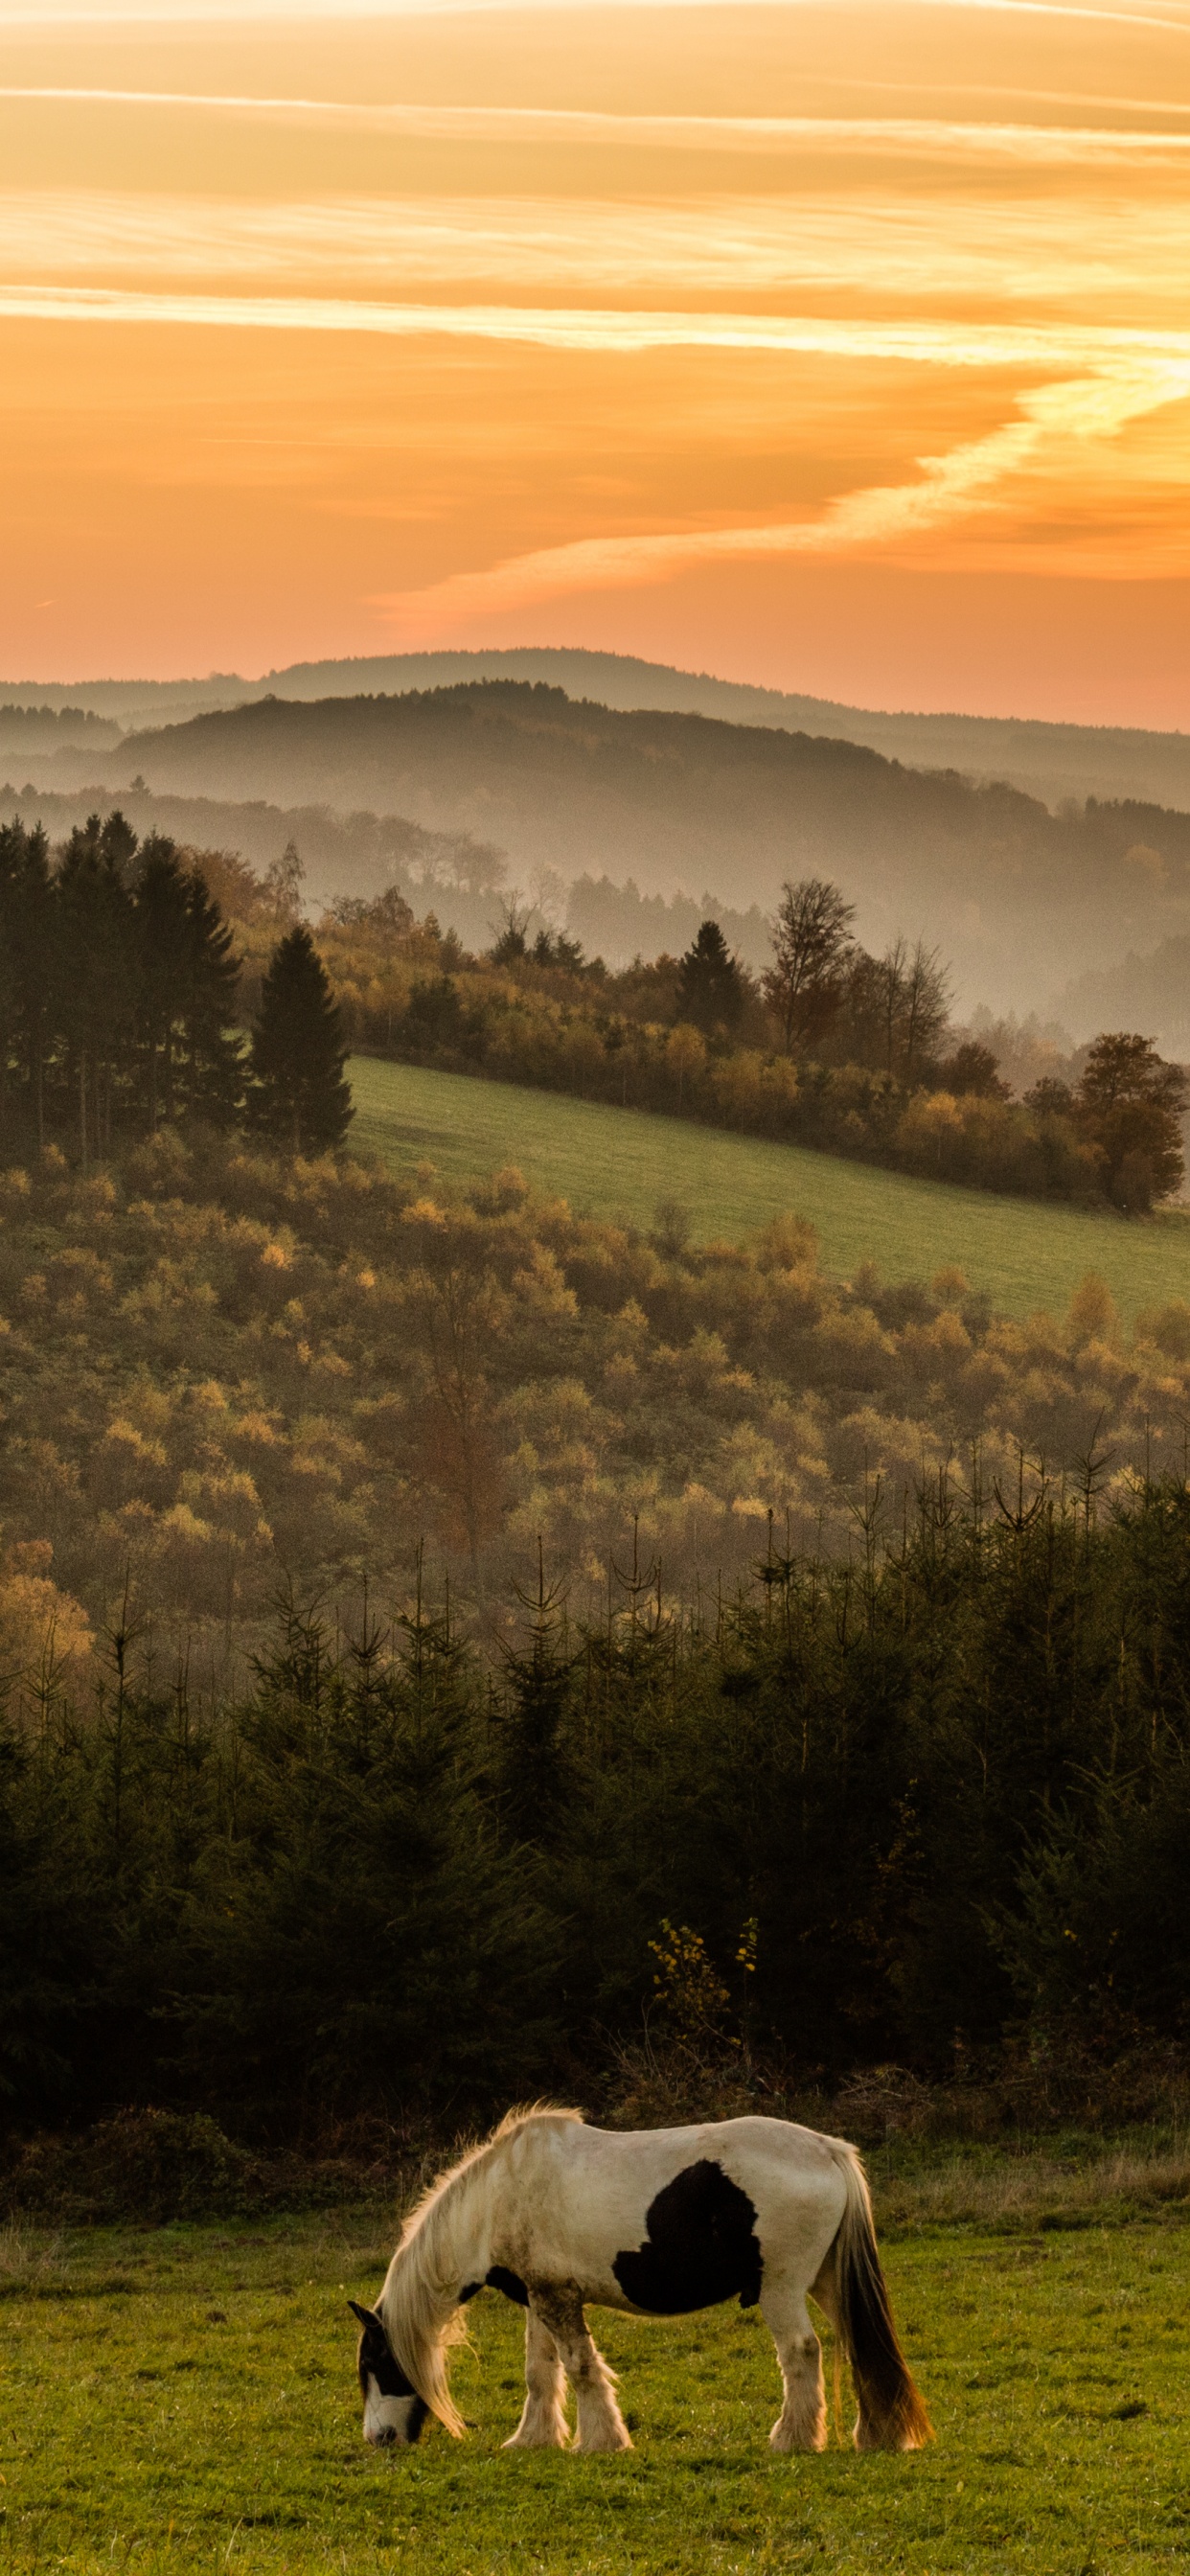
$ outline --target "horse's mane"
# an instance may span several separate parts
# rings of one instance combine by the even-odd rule
[[[428,2186],[406,2218],[380,2302],[390,2347],[413,2387],[450,2433],[460,2437],[466,2428],[450,2394],[446,2367],[449,2349],[466,2331],[457,2303],[458,2282],[454,2240],[459,2194],[482,2180],[484,2171],[512,2138],[534,2123],[583,2123],[582,2111],[545,2102],[511,2108],[488,2137],[474,2144]]]

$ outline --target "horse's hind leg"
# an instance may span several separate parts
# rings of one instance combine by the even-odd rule
[[[526,2317],[525,2364],[526,2400],[518,2427],[503,2447],[562,2447],[569,2441],[569,2427],[565,2411],[563,2370],[554,2337],[531,2306]]]
[[[803,2293],[777,2281],[765,2281],[760,2306],[776,2346],[784,2387],[784,2401],[781,2413],[770,2434],[770,2445],[778,2452],[818,2452],[827,2444],[827,2424],[820,2343],[813,2329]]]
[[[609,2452],[633,2447],[616,2400],[614,2377],[590,2336],[578,2287],[572,2284],[544,2285],[531,2292],[531,2307],[540,2316],[554,2342],[568,2378],[576,2393],[577,2425],[574,2449],[585,2452]]]

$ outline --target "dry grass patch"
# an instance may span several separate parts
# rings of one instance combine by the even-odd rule
[[[878,2213],[884,2228],[911,2229],[965,2225],[1012,2231],[1111,2224],[1165,2207],[1190,2208],[1190,2144],[1177,2142],[1161,2149],[1109,2148],[1089,2156],[1036,2151],[1017,2154],[959,2155],[923,2171],[888,2174],[877,2186]],[[878,2175],[882,2159],[872,2159]]]

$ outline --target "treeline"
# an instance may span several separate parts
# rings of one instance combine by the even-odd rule
[[[126,1621],[114,1621],[97,1689],[0,1731],[0,2118],[16,2134],[140,2101],[202,2106],[248,2134],[310,2143],[342,2118],[477,2114],[544,2087],[589,2099],[651,2011],[655,2050],[692,2002],[702,2050],[800,2085],[887,2060],[952,2075],[1017,2034],[1039,2062],[1075,2033],[1085,2057],[1109,2059],[1147,2034],[1182,2040],[1190,1959],[1190,1490],[1180,1478],[1143,1485],[1123,1508],[1098,1513],[1091,1468],[1079,1495],[932,1484],[887,1550],[868,1525],[849,1567],[767,1547],[742,1596],[681,1619],[659,1602],[652,1567],[628,1558],[599,1621],[578,1626],[547,1579],[513,1614],[496,1668],[476,1658],[422,1593],[391,1626],[364,1612],[352,1632],[291,1607],[236,1703],[196,1709],[183,1666],[147,1679]]]
[[[110,1153],[114,1139],[176,1123],[253,1131],[304,1152],[340,1143],[352,1116],[344,1069],[349,1042],[402,1058],[666,1112],[976,1186],[1143,1212],[1180,1186],[1186,1077],[1139,1034],[1106,1035],[1093,1046],[1076,1087],[1045,1077],[1020,1102],[1010,1097],[989,1047],[949,1030],[947,975],[936,952],[898,937],[876,958],[852,938],[853,909],[826,879],[786,886],[772,926],[772,962],[760,977],[747,970],[709,916],[685,953],[611,973],[574,938],[509,901],[491,952],[478,959],[392,885],[376,899],[341,897],[311,934],[301,917],[302,862],[292,841],[262,881],[229,853],[184,851],[160,834],[141,842],[120,812],[93,816],[51,854],[45,833],[16,819],[0,829],[0,1118],[11,1136],[72,1137],[83,1164]],[[499,855],[470,842],[455,849],[451,865],[487,880]]]
[[[241,1123],[300,1150],[339,1143],[351,1116],[339,1022],[323,970],[289,895],[291,869],[283,859],[262,894],[275,934],[249,1045],[240,1026],[240,967],[230,927],[198,861],[162,835],[141,842],[118,810],[103,820],[96,813],[52,854],[44,830],[14,821],[0,827],[0,1135],[32,1137],[40,1151],[59,1134],[71,1138],[84,1170],[125,1138],[179,1122],[225,1133]]]
[[[852,909],[827,880],[787,885],[773,925],[771,966],[756,978],[729,949],[718,921],[704,919],[686,953],[611,973],[573,937],[506,905],[504,923],[487,958],[473,958],[429,916],[421,925],[395,889],[374,903],[346,898],[321,920],[317,940],[353,1043],[400,1059],[570,1092],[580,1097],[658,1111],[983,1188],[1143,1213],[1180,1186],[1186,1078],[1141,1035],[1113,1032],[1096,1041],[1076,1088],[1047,1076],[1014,1100],[987,1045],[951,1034],[946,973],[936,952],[898,937],[876,958],[851,938]]]

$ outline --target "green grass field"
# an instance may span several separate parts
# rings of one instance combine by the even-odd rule
[[[737,1136],[671,1118],[583,1103],[567,1097],[358,1057],[349,1066],[357,1110],[352,1140],[377,1152],[399,1173],[430,1162],[447,1182],[462,1182],[514,1162],[538,1190],[568,1198],[574,1212],[650,1225],[659,1200],[677,1200],[690,1208],[696,1237],[737,1239],[790,1209],[810,1220],[818,1230],[824,1267],[842,1277],[870,1258],[888,1280],[930,1275],[942,1265],[956,1265],[1004,1311],[1022,1315],[1043,1307],[1060,1313],[1088,1270],[1103,1276],[1127,1321],[1142,1307],[1190,1294],[1190,1212],[1177,1211],[1142,1223],[934,1184],[790,1147]]]
[[[456,2364],[456,2385],[473,2434],[460,2446],[432,2426],[414,2452],[375,2455],[363,2447],[347,2294],[374,2297],[389,2251],[389,2230],[376,2213],[92,2234],[51,2242],[0,2232],[0,2567],[9,2571],[212,2571],[479,2576],[542,2570],[550,2576],[727,2576],[792,2570],[1081,2576],[1174,2568],[1190,2556],[1186,2223],[1178,2218],[1028,2235],[943,2227],[885,2245],[902,2331],[939,2435],[920,2456],[860,2456],[838,2445],[817,2459],[775,2460],[766,2446],[779,2395],[773,2350],[759,2317],[728,2309],[654,2325],[593,2312],[594,2331],[621,2375],[621,2398],[638,2447],[611,2459],[502,2452],[520,2409],[521,2319],[490,2292],[469,2311],[473,2346]]]

